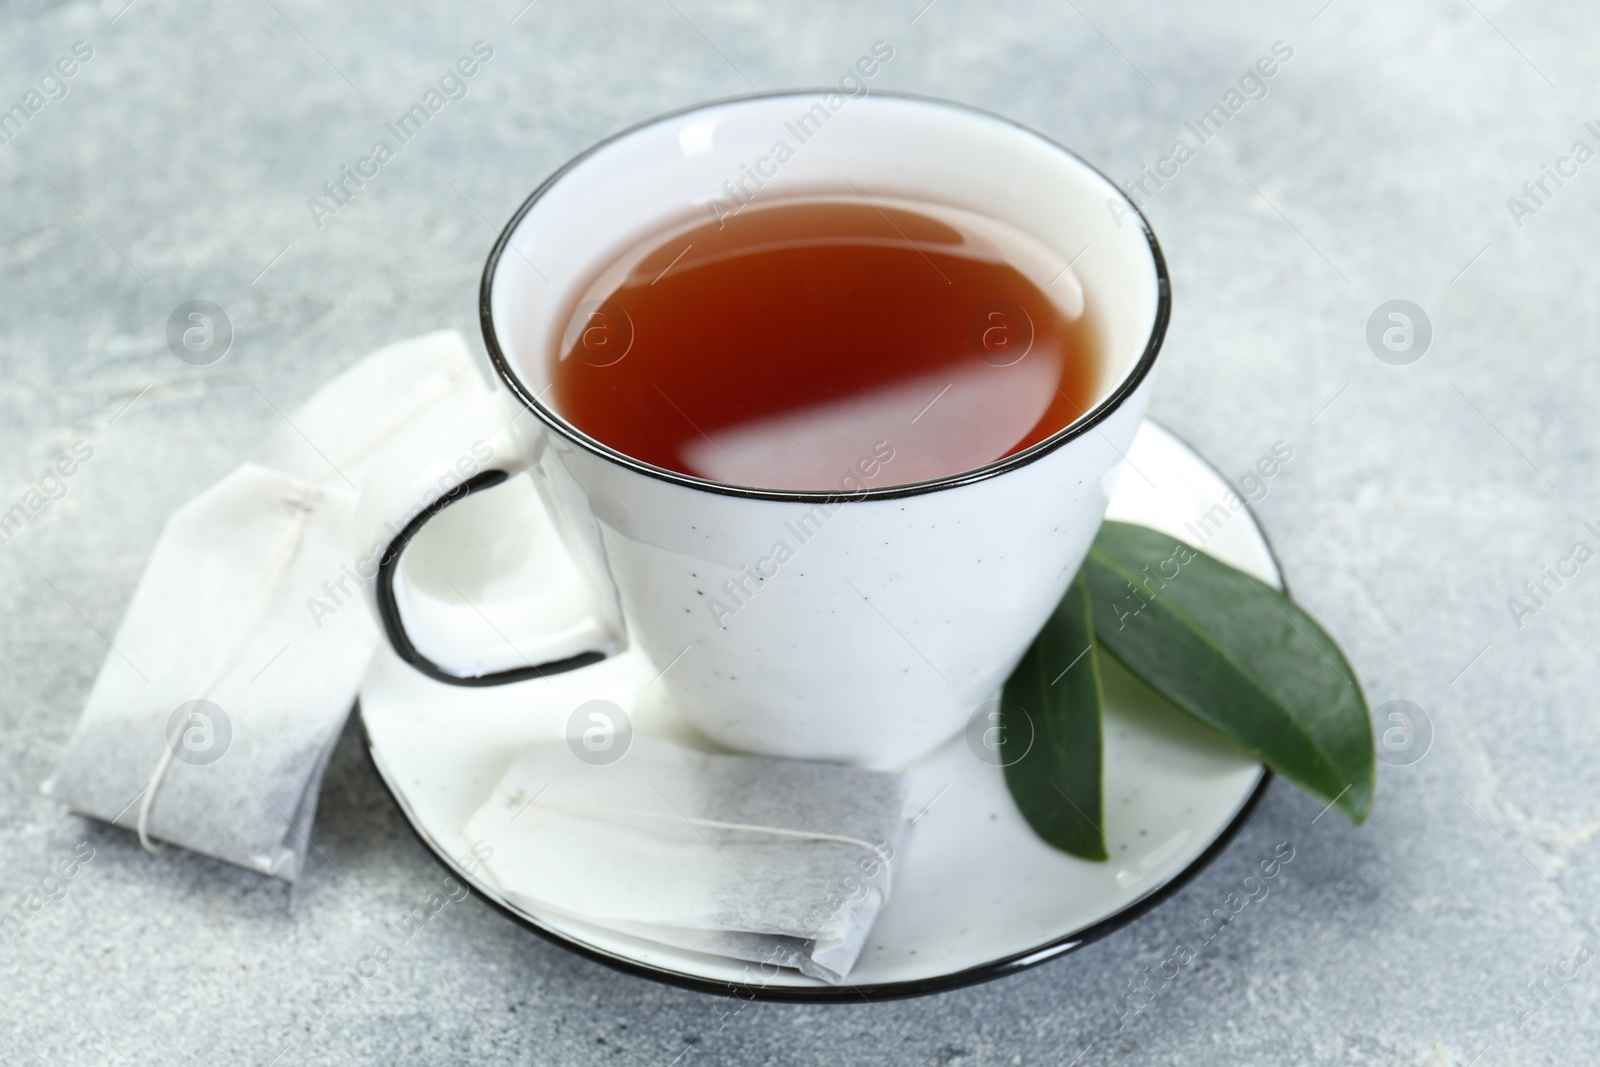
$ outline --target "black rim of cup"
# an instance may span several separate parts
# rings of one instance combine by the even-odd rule
[[[1026,126],[986,110],[946,100],[909,93],[879,91],[869,94],[928,104],[977,115],[1010,126],[1057,150],[1102,179],[1142,230],[1150,250],[1157,281],[1157,307],[1149,335],[1138,361],[1089,412],[1049,437],[1013,455],[955,474],[921,482],[844,492],[839,490],[776,490],[718,482],[656,466],[630,456],[583,432],[541,401],[519,378],[502,348],[493,321],[491,298],[498,266],[522,220],[543,197],[575,167],[600,150],[643,129],[693,113],[739,103],[785,97],[821,97],[832,89],[805,89],[746,94],[698,104],[659,115],[603,139],[568,161],[540,184],[518,208],[499,235],[487,259],[480,287],[479,314],[485,345],[497,373],[513,395],[551,431],[601,457],[655,479],[712,493],[756,499],[817,504],[843,499],[854,501],[895,499],[958,487],[999,475],[1034,462],[1098,426],[1126,401],[1148,376],[1163,343],[1171,312],[1171,286],[1162,250],[1144,214],[1108,176],[1068,148]]]

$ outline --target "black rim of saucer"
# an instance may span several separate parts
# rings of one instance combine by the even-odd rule
[[[630,975],[698,992],[743,999],[793,1003],[836,1003],[914,998],[978,984],[1013,975],[1061,957],[1108,936],[1159,906],[1187,885],[1229,846],[1258,806],[1275,775],[1263,765],[1259,780],[1230,822],[1195,859],[1165,883],[1104,918],[1038,946],[977,966],[928,978],[863,985],[848,983],[838,986],[791,986],[757,985],[719,981],[649,965],[596,948],[547,927],[480,889],[416,823],[378,764],[359,701],[355,707],[368,760],[402,818],[429,855],[454,877],[461,878],[475,896],[541,938],[593,961]],[[1266,548],[1285,593],[1290,589],[1273,545],[1247,501],[1244,509]],[[1223,474],[1184,439],[1157,423],[1159,427],[1225,483]]]
[[[522,203],[499,234],[485,264],[480,284],[479,317],[486,349],[494,369],[511,394],[549,430],[592,453],[635,472],[679,486],[728,496],[801,503],[850,502],[894,499],[954,488],[999,475],[1036,461],[1100,425],[1134,393],[1149,374],[1162,346],[1171,315],[1171,286],[1164,257],[1151,225],[1138,207],[1111,178],[1075,152],[1030,127],[990,111],[949,100],[903,92],[871,91],[866,94],[951,109],[1005,124],[1057,150],[1101,179],[1126,208],[1147,241],[1156,277],[1156,307],[1146,344],[1136,363],[1111,391],[1079,418],[1046,439],[1008,457],[957,474],[921,482],[848,492],[807,490],[775,490],[712,481],[646,463],[613,448],[587,434],[548,407],[519,378],[502,349],[492,317],[491,294],[498,266],[522,220],[555,184],[592,155],[638,131],[681,116],[722,106],[785,97],[819,97],[835,90],[824,88],[784,90],[747,94],[705,102],[661,114],[612,134],[579,153],[546,178]]]

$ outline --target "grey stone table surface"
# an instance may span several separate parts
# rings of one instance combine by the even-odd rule
[[[61,497],[0,547],[0,888],[7,910],[85,840],[95,857],[0,950],[0,1060],[19,1063],[281,1062],[1235,1064],[1557,1064],[1600,1059],[1600,1001],[1588,924],[1600,906],[1600,776],[1596,770],[1600,568],[1571,554],[1600,514],[1596,292],[1600,287],[1600,121],[1596,7],[1487,0],[1233,2],[1203,5],[906,0],[897,3],[506,0],[410,5],[289,0],[18,2],[0,8],[0,106],[22,105],[0,148],[0,509],[18,503],[77,439],[95,450]],[[874,85],[953,98],[1004,113],[1074,147],[1120,180],[1165,171],[1141,193],[1172,267],[1176,306],[1152,412],[1235,476],[1282,440],[1295,452],[1256,506],[1298,595],[1345,644],[1374,704],[1409,699],[1433,731],[1425,757],[1381,766],[1375,814],[1355,829],[1280,781],[1227,852],[1167,904],[1083,951],[1007,980],[923,999],[830,1006],[743,1004],[629,978],[545,943],[478,901],[449,909],[333,1020],[315,1023],[317,991],[363,954],[376,924],[410,906],[439,876],[346,731],[327,775],[309,868],[294,887],[189,854],[146,855],[129,833],[80,821],[42,795],[165,516],[229,469],[324,379],[379,344],[454,325],[474,343],[477,274],[496,229],[540,178],[593,141],[666,109],[752,90],[829,83],[880,38],[896,49]],[[494,49],[467,92],[320,227],[306,203],[477,40]],[[1171,982],[1147,977],[1278,841],[1298,851],[1271,891]],[[168,313],[193,297],[225,306],[237,334],[227,358],[208,368],[178,363],[163,342]],[[1367,342],[1368,318],[1395,298],[1422,308],[1432,341],[1397,355]],[[1179,165],[1170,149],[1219,102],[1228,122]],[[1244,76],[1278,42],[1293,54],[1260,82]],[[1135,983],[1154,991],[1139,1014],[1121,1021]]]

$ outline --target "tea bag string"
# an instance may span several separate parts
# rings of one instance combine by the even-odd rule
[[[290,497],[287,502],[295,511],[289,527],[236,619],[234,624],[211,664],[202,684],[195,689],[197,700],[207,698],[221,679],[246,635],[254,627],[300,547],[312,512],[311,495],[314,490],[311,482],[304,482],[298,496]],[[179,736],[168,736],[158,761],[145,788],[138,814],[136,828],[139,841],[146,850],[155,853],[161,849],[148,835],[149,816],[156,796],[175,755]],[[184,725],[181,721],[177,725],[180,736]]]
[[[576,812],[611,815],[627,818],[639,818],[670,822],[685,821],[693,826],[821,841],[829,841],[856,846],[868,851],[884,864],[885,877],[882,903],[886,905],[890,898],[892,886],[892,867],[890,857],[880,848],[862,839],[824,832],[799,830],[755,824],[738,823],[694,817],[675,812],[671,814],[638,808],[619,808],[600,805],[575,804],[535,797],[533,802],[545,807]]]

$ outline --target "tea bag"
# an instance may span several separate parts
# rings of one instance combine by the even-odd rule
[[[125,613],[49,792],[78,813],[138,829],[142,839],[156,838],[291,881],[302,867],[324,768],[350,708],[377,637],[370,615],[352,594],[326,613],[308,608],[310,603],[330,604],[329,589],[356,591],[350,575],[353,500],[348,495],[247,463],[170,516]]]
[[[307,402],[280,421],[261,458],[265,466],[306,478],[319,479],[336,490],[356,493],[382,446],[397,435],[465,397],[481,395],[490,391],[459,332],[443,329],[380,348],[324,384]]]
[[[835,985],[846,979],[880,910],[892,893],[896,859],[909,826],[904,810],[908,784],[904,775],[811,761],[702,753],[663,739],[636,735],[620,761],[594,766],[563,740],[535,745],[519,754],[464,830],[469,838],[486,844],[485,874],[507,899],[533,912],[556,913],[620,932],[699,952],[792,968]]]
[[[49,792],[80,814],[136,829],[149,848],[157,838],[292,881],[302,869],[324,768],[351,707],[377,635],[360,595],[375,562],[352,547],[356,490],[382,446],[460,398],[488,391],[459,333],[441,330],[379,349],[330,381],[283,421],[263,451],[272,468],[246,463],[171,516],[117,632]]]

